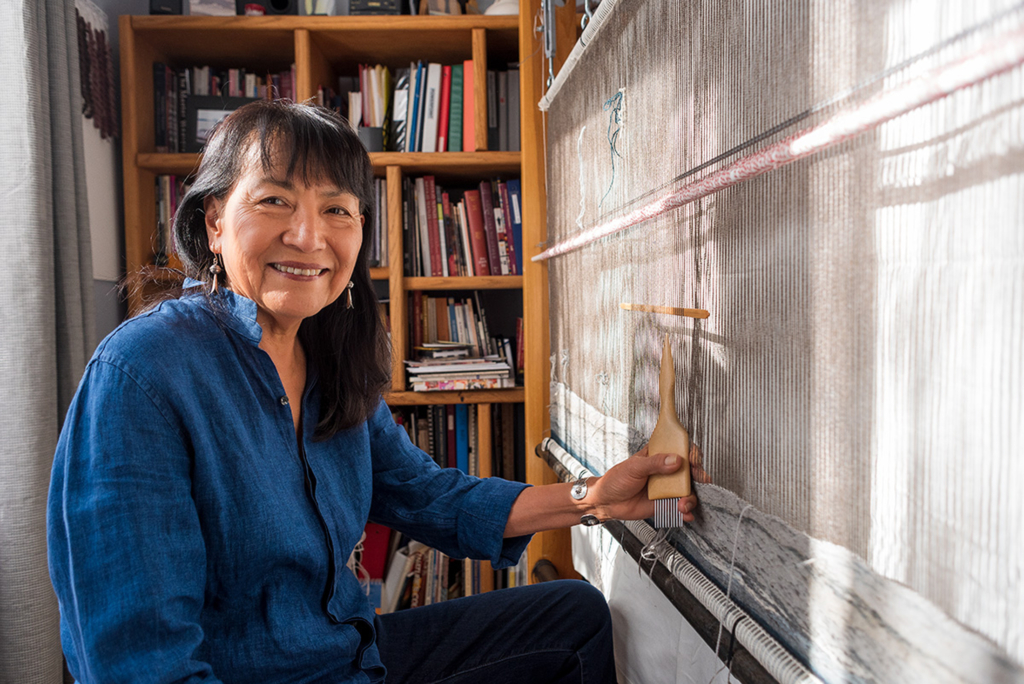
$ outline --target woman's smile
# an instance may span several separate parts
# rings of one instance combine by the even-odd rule
[[[320,266],[312,266],[289,263],[271,263],[270,265],[273,269],[282,274],[287,276],[291,276],[301,280],[312,280],[325,273],[328,269]]]

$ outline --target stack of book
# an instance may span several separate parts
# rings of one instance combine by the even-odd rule
[[[475,109],[472,59],[459,64],[445,65],[420,60],[395,71],[393,78],[389,68],[382,65],[360,65],[358,77],[339,77],[336,85],[320,85],[316,97],[317,103],[333,108],[347,118],[353,127],[379,127],[384,129],[385,150],[404,152],[442,152],[475,151]],[[488,150],[518,151],[520,147],[519,69],[511,68],[505,71],[487,71],[486,94]]]
[[[177,68],[158,62],[153,64],[154,98],[155,151],[175,153],[193,151],[187,143],[188,99],[193,96],[210,96],[257,99],[280,99],[295,100],[295,64],[288,70],[276,73],[247,71],[240,68],[219,69],[203,66]]]
[[[444,391],[505,388],[515,387],[514,372],[507,361],[496,355],[489,355],[481,358],[451,359],[430,359],[418,361],[406,360],[410,390],[415,391]]]
[[[403,197],[403,226],[405,271],[408,276],[450,277],[457,276],[522,275],[522,233],[521,188],[519,179],[482,181],[474,188],[462,191],[446,189],[437,184],[433,176],[404,180]]]
[[[521,317],[516,322],[517,332],[516,347],[520,353],[517,357],[511,338],[490,335],[485,311],[481,305],[479,292],[474,292],[472,297],[436,297],[417,291],[410,295],[410,323],[414,361],[406,361],[411,389],[419,391],[504,388],[515,386],[516,369],[522,369]]]

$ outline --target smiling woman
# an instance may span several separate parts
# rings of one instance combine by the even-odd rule
[[[54,459],[49,501],[48,536],[51,579],[60,602],[63,644],[69,668],[78,682],[382,682],[419,682],[582,682],[614,682],[610,613],[600,593],[580,581],[553,582],[376,616],[347,562],[368,520],[385,525],[456,558],[488,559],[496,569],[516,563],[533,533],[590,519],[647,517],[654,511],[646,493],[647,475],[678,470],[678,457],[648,458],[646,451],[586,483],[533,486],[443,469],[411,443],[380,397],[388,377],[388,350],[367,269],[366,232],[372,223],[372,166],[353,129],[326,109],[259,101],[235,111],[214,131],[196,179],[175,217],[176,244],[188,277],[180,293],[122,324],[97,348],[67,414]],[[683,500],[688,521],[694,500]]]
[[[213,287],[215,265],[222,267],[226,287],[257,303],[257,321],[264,331],[261,346],[276,363],[298,422],[299,395],[305,382],[304,353],[318,358],[318,371],[326,381],[317,435],[324,438],[371,416],[387,383],[390,359],[385,332],[376,311],[376,301],[364,251],[373,221],[373,177],[370,159],[352,129],[326,109],[276,102],[255,102],[237,110],[217,128],[204,153],[200,171],[175,216],[175,240],[188,277]],[[351,311],[338,298],[347,287],[353,302]]]

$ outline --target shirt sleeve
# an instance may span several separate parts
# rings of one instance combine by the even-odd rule
[[[454,468],[441,468],[426,454],[411,443],[405,430],[396,424],[387,406],[382,402],[369,423],[373,476],[373,493],[370,516],[372,520],[396,529],[452,557],[489,560],[497,570],[515,564],[525,549],[532,535],[503,539],[504,530],[514,501],[528,485],[496,478],[471,477]]]
[[[81,684],[124,682],[219,682],[209,665],[194,657],[204,637],[198,621],[204,600],[206,554],[197,513],[191,496],[190,453],[184,431],[171,420],[172,413],[141,375],[112,362],[94,360],[89,366],[67,415],[55,455],[48,504],[48,544],[51,579],[60,602],[62,642],[71,672]]]

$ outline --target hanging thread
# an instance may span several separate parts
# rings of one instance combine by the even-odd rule
[[[606,112],[610,110],[607,137],[610,153],[610,161],[612,173],[609,185],[599,204],[599,211],[603,203],[611,191],[616,177],[616,167],[615,163],[616,157],[620,157],[617,147],[618,137],[622,127],[621,113],[624,102],[624,88],[620,88],[618,92],[604,103],[603,108]]]

